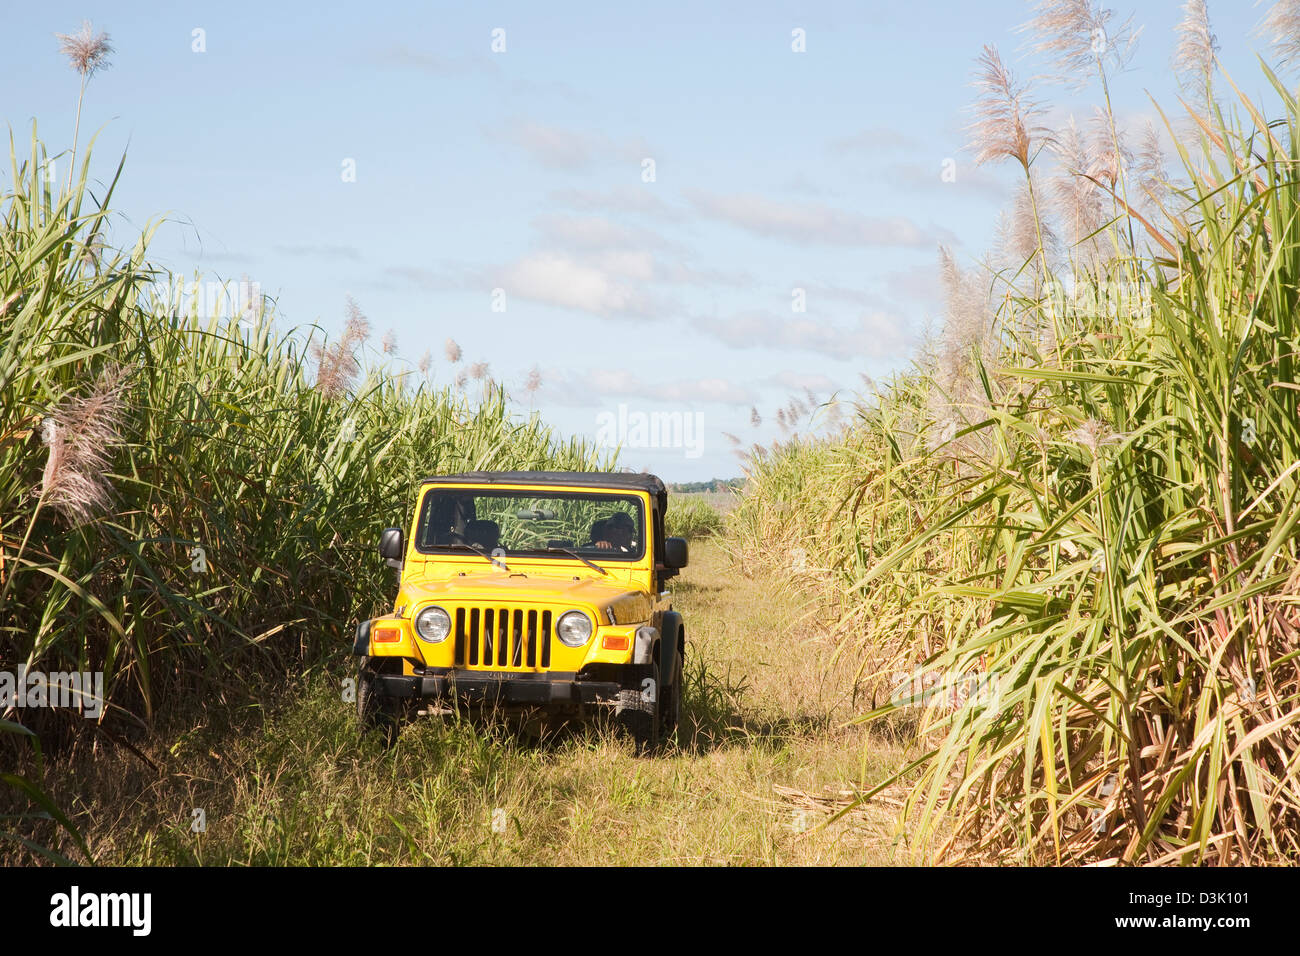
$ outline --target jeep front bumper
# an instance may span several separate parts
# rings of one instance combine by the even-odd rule
[[[619,682],[581,679],[573,672],[520,673],[440,668],[425,668],[424,673],[413,675],[376,675],[376,690],[389,697],[406,699],[457,702],[473,705],[538,705],[557,704],[582,705],[618,704],[623,687]]]

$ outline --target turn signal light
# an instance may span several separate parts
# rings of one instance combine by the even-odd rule
[[[611,636],[602,637],[602,648],[608,650],[627,650],[629,647],[629,638],[626,636]]]
[[[372,638],[375,643],[392,643],[400,641],[401,637],[401,632],[400,628],[390,627],[376,627],[372,629]]]

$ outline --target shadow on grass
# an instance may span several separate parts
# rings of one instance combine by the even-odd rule
[[[695,579],[688,577],[683,577],[672,583],[672,591],[675,598],[704,596],[720,594],[726,590],[723,586],[718,584],[702,583]]]
[[[715,662],[689,657],[685,671],[681,719],[675,744],[663,746],[658,756],[677,754],[697,756],[737,747],[777,750],[800,738],[829,738],[853,730],[844,721],[827,714],[806,713],[779,715],[765,714],[751,702],[752,690],[748,674],[735,674],[730,663],[721,671]],[[630,750],[631,746],[611,717],[599,719],[574,720],[547,726],[542,732],[527,728],[527,719],[476,711],[445,717],[415,717],[415,724],[425,721],[464,731],[485,742],[538,756],[560,755],[572,747],[595,748],[612,738],[622,739]],[[866,725],[866,733],[892,745],[904,741],[911,731],[911,717],[901,714]]]

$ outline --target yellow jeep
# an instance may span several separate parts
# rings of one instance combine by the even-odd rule
[[[526,471],[471,473],[427,478],[421,483],[411,527],[384,529],[378,546],[381,557],[400,570],[400,584],[392,613],[359,623],[353,652],[361,658],[356,700],[362,732],[379,731],[390,744],[408,716],[486,709],[526,716],[545,726],[611,714],[645,753],[655,749],[678,729],[686,636],[681,616],[673,610],[665,582],[687,564],[687,541],[663,535],[668,492],[659,478],[648,474]]]

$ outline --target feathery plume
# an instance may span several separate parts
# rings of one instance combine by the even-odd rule
[[[945,340],[963,351],[982,341],[986,335],[989,324],[987,306],[987,298],[977,279],[963,272],[947,248],[941,246],[939,250],[940,256],[940,277],[945,301],[946,311],[943,336]],[[868,383],[870,387],[875,387],[873,381]]]
[[[426,350],[419,359],[417,367],[422,374],[426,374],[429,370],[431,366],[431,355],[430,351]]]
[[[1189,0],[1183,5],[1184,17],[1176,28],[1178,38],[1173,59],[1174,72],[1182,88],[1200,97],[1207,95],[1216,55],[1219,48],[1217,40],[1211,29],[1205,0]]]
[[[325,398],[333,400],[343,395],[356,370],[355,358],[345,354],[340,342],[332,346],[313,345],[312,349],[313,357],[317,363],[317,371],[316,388]]]
[[[1003,64],[996,47],[987,44],[978,61],[980,68],[973,84],[980,92],[973,110],[975,121],[967,127],[971,137],[969,147],[975,152],[977,165],[1006,158],[1014,158],[1027,172],[1031,163],[1034,141],[1045,133],[1043,127],[1032,124],[1042,115],[1042,108],[1029,97],[1029,86],[1018,84],[1009,69]]]
[[[370,330],[370,322],[350,295],[346,297],[346,311],[347,317],[345,325],[345,338],[359,344],[369,338]]]
[[[1123,172],[1131,164],[1132,156],[1124,140],[1122,133],[1112,132],[1111,117],[1106,110],[1096,107],[1090,124],[1089,163],[1088,173],[1097,180],[1115,190]]]
[[[1256,29],[1257,33],[1268,37],[1282,66],[1290,67],[1300,55],[1300,0],[1279,0],[1270,10]]]
[[[1021,29],[1037,36],[1030,49],[1052,58],[1058,72],[1056,79],[1067,86],[1081,89],[1087,85],[1108,57],[1118,66],[1122,66],[1133,53],[1139,31],[1133,31],[1131,18],[1112,27],[1113,11],[1103,8],[1094,0],[1038,0],[1034,7],[1035,15]]]
[[[347,317],[343,334],[339,341],[331,345],[312,344],[311,353],[317,364],[317,376],[316,387],[326,399],[333,399],[343,396],[361,366],[355,352],[370,334],[370,323],[351,296],[346,296],[346,311]]]
[[[1144,129],[1140,146],[1135,156],[1133,166],[1136,180],[1141,189],[1158,204],[1166,191],[1166,165],[1164,152],[1157,132],[1153,124],[1148,121]]]
[[[543,385],[542,375],[539,366],[534,365],[530,371],[527,377],[524,388],[531,395],[535,394]]]
[[[1095,265],[1102,251],[1100,244],[1094,234],[1104,222],[1103,192],[1084,175],[1092,166],[1092,158],[1073,116],[1067,126],[1057,135],[1054,149],[1062,168],[1052,181],[1052,190],[1061,214],[1061,219],[1067,230],[1073,255],[1086,266]]]
[[[466,384],[468,380],[468,369],[462,368],[458,373],[455,379],[455,384],[457,388],[463,388]]]
[[[1029,265],[1034,269],[1038,269],[1040,243],[1046,256],[1050,257],[1057,245],[1056,233],[1048,220],[1037,211],[1033,195],[1042,191],[1035,173],[1033,193],[1028,181],[1019,184],[1009,213],[1005,212],[999,218],[997,244],[998,253],[1017,271]]]
[[[444,350],[444,354],[448,361],[454,364],[460,362],[462,355],[462,351],[459,345],[453,339],[449,338],[445,341]]]
[[[395,330],[389,329],[385,334],[382,340],[382,349],[385,354],[391,355],[397,353],[397,344]]]
[[[104,33],[95,34],[89,21],[83,21],[81,31],[76,34],[54,34],[60,41],[60,52],[67,56],[71,65],[81,76],[80,90],[78,98],[73,140],[66,189],[71,190],[78,142],[81,110],[87,84],[95,72],[110,65],[107,57],[112,51],[108,35]]]
[[[120,431],[125,411],[123,395],[130,369],[122,366],[108,366],[100,375],[88,395],[67,398],[42,422],[41,439],[49,450],[39,493],[44,501],[75,523],[79,523],[108,508],[111,502],[111,488],[106,477],[110,462],[108,449],[120,440]]]
[[[751,406],[750,425],[755,428],[761,427],[762,423],[762,419],[757,410],[756,406]]]
[[[731,433],[723,432],[725,438],[734,445],[738,446],[742,444],[741,439]]]
[[[109,247],[102,233],[97,231],[85,240],[81,257],[81,261],[92,270],[98,269],[105,251]]]
[[[1095,456],[1099,448],[1105,445],[1116,443],[1127,437],[1114,431],[1106,422],[1090,417],[1075,429],[1065,434],[1065,438],[1088,450]]]
[[[489,364],[485,362],[477,362],[470,365],[469,372],[470,377],[476,380],[481,380],[488,377],[489,369]]]
[[[996,348],[997,339],[993,332],[993,319],[988,290],[977,274],[963,271],[946,248],[940,246],[940,276],[945,298],[945,314],[941,332],[928,360],[936,387],[928,391],[926,417],[936,425],[928,434],[929,448],[936,449],[952,440],[958,430],[969,422],[986,417],[987,399],[984,394],[977,363],[991,364]],[[957,455],[976,451],[973,438],[966,443],[972,447],[954,450]]]
[[[57,40],[61,40],[59,52],[67,56],[73,69],[87,79],[98,70],[111,65],[107,58],[113,51],[107,33],[102,32],[95,34],[89,21],[83,21],[80,32],[73,34],[55,34]]]

